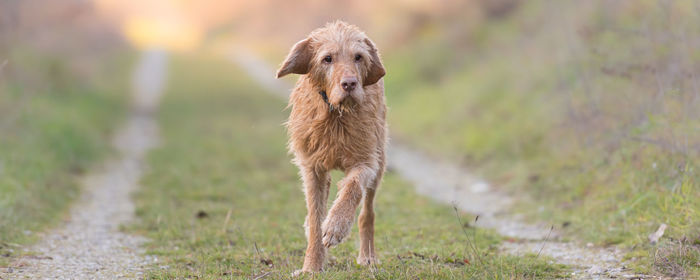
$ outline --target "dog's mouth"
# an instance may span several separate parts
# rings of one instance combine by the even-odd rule
[[[353,110],[355,106],[349,104],[354,102],[349,102],[343,101],[338,105],[336,106],[338,107],[333,109],[338,112],[341,117],[342,117],[343,114],[349,114],[353,113],[354,110]]]
[[[336,112],[342,116],[343,114],[352,113],[354,109],[358,103],[353,94],[347,92],[339,91],[334,92],[330,92],[326,95],[326,91],[321,91],[320,94],[324,101],[328,106],[329,112]]]
[[[352,98],[345,98],[345,99],[336,104],[330,103],[328,104],[329,108],[329,112],[333,113],[336,112],[342,117],[345,114],[352,114],[357,104]]]

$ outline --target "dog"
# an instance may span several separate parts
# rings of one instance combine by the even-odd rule
[[[276,74],[278,78],[291,74],[301,75],[290,96],[289,105],[291,112],[286,125],[289,138],[288,148],[294,156],[293,162],[299,169],[306,197],[307,213],[304,225],[308,243],[302,269],[294,274],[322,271],[326,249],[343,242],[351,230],[357,208],[362,201],[362,208],[358,220],[360,240],[360,247],[357,263],[363,265],[378,264],[374,244],[374,198],[385,170],[387,136],[386,113],[383,78],[386,73],[375,44],[357,27],[341,21],[335,21],[315,30],[293,46]],[[326,210],[331,180],[330,171],[335,169],[343,171],[346,175],[338,184],[339,192],[329,211]]]

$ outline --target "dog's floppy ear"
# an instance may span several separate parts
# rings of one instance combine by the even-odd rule
[[[366,38],[365,37],[364,42],[370,47],[370,62],[371,64],[367,72],[367,76],[363,80],[363,86],[371,85],[379,81],[386,73],[384,68],[379,57],[378,52],[376,48],[370,39]]]
[[[312,55],[310,44],[311,38],[307,38],[300,41],[295,44],[290,51],[290,52],[280,68],[277,72],[277,79],[291,73],[298,74],[306,74],[309,72]]]

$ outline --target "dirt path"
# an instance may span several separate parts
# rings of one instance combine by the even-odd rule
[[[515,242],[505,242],[502,246],[502,250],[510,254],[519,255],[530,253],[553,257],[558,263],[569,265],[574,268],[571,278],[592,279],[636,278],[625,267],[621,260],[623,255],[619,249],[590,247],[570,242],[559,241],[563,236],[549,225],[533,225],[520,222],[518,217],[507,211],[513,198],[492,188],[488,183],[472,175],[466,170],[456,165],[426,156],[420,152],[398,143],[392,142],[389,151],[389,167],[415,186],[417,192],[443,203],[454,205],[461,210],[480,216],[476,226],[493,229],[503,236],[514,238]],[[244,49],[235,49],[231,55],[230,59],[248,71],[251,77],[271,93],[287,100],[292,84],[274,78],[275,70],[254,54]]]
[[[559,263],[574,267],[571,277],[587,279],[632,278],[636,276],[629,273],[621,261],[623,255],[621,251],[615,248],[584,247],[571,242],[561,242],[562,235],[550,225],[541,224],[537,225],[520,222],[518,217],[507,211],[514,199],[493,189],[488,183],[472,176],[469,172],[453,164],[426,156],[405,146],[392,143],[389,153],[389,166],[405,179],[413,183],[417,192],[444,203],[454,205],[462,210],[479,216],[476,226],[493,229],[503,236],[512,238],[516,241],[502,243],[502,250],[511,254],[520,255],[528,253],[539,254],[552,257]]]
[[[140,245],[145,239],[120,232],[119,226],[129,222],[133,219],[134,206],[130,199],[130,193],[138,187],[138,181],[144,168],[143,162],[146,151],[155,145],[157,140],[157,127],[152,115],[156,108],[165,78],[167,55],[161,51],[148,51],[143,54],[134,74],[133,101],[131,113],[127,122],[115,135],[113,142],[119,155],[95,168],[83,178],[83,196],[71,210],[69,220],[61,227],[51,231],[38,243],[28,250],[27,256],[18,260],[0,278],[15,279],[129,279],[142,278],[145,267],[156,260],[144,255]]]

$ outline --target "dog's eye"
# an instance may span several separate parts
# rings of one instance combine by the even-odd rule
[[[363,57],[359,54],[356,54],[355,57],[355,61],[357,62],[361,60],[362,58]]]
[[[332,62],[332,57],[330,55],[326,55],[328,56],[325,56],[323,60],[325,61],[323,62],[330,63]]]

